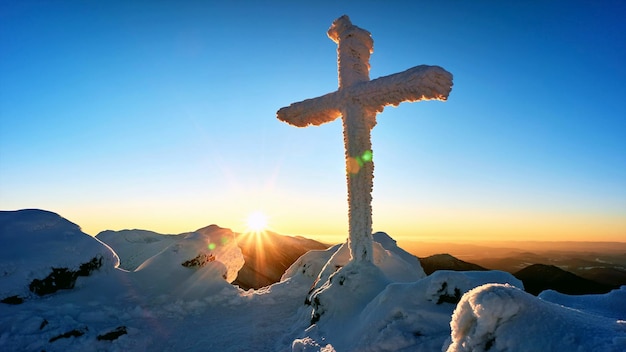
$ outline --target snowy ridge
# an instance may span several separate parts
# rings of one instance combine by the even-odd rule
[[[319,242],[301,237],[284,236],[269,231],[260,236],[253,233],[235,233],[228,229],[222,228],[216,225],[211,225],[194,231],[175,235],[167,235],[145,230],[131,230],[113,231],[109,230],[99,233],[96,237],[109,245],[119,256],[121,261],[120,268],[129,271],[134,271],[146,261],[156,255],[165,251],[180,241],[185,241],[193,232],[208,236],[202,240],[210,247],[212,242],[218,252],[222,248],[217,246],[223,241],[232,243],[234,239],[243,254],[244,262],[242,268],[237,264],[233,266],[230,275],[234,274],[238,270],[235,281],[229,281],[246,290],[250,288],[260,288],[278,282],[285,271],[295,260],[310,249],[324,249],[328,246]],[[216,258],[223,262],[230,261],[224,258]],[[238,261],[240,261],[238,252],[234,251]]]
[[[155,254],[160,252],[172,244],[178,239],[176,235],[162,235],[151,231],[141,230],[129,230],[115,231],[107,230],[97,234],[95,237],[113,248],[120,258],[120,268],[130,271],[134,271],[138,267],[144,262]]]
[[[538,296],[543,300],[589,313],[601,316],[617,319],[626,320],[626,286],[622,286],[620,289],[612,291],[606,294],[574,295],[568,295],[557,292],[553,290],[545,290]]]
[[[280,282],[258,290],[242,290],[227,281],[242,263],[240,250],[230,238],[231,231],[212,226],[182,236],[131,272],[116,268],[118,257],[103,243],[81,232],[78,226],[49,211],[0,212],[0,267],[4,270],[0,280],[0,345],[3,351],[147,351],[352,351],[527,351],[552,350],[623,351],[626,341],[623,304],[626,287],[604,295],[568,296],[546,291],[538,298],[521,291],[522,283],[510,274],[498,271],[470,272],[439,271],[425,277],[417,259],[396,246],[395,241],[384,233],[374,234],[374,263],[352,264],[345,244],[322,250],[313,250],[300,257],[285,273]],[[42,296],[30,292],[28,282],[61,265],[80,267],[95,254],[102,256],[102,265],[77,278],[76,284]],[[129,237],[146,245],[153,243],[149,232]],[[5,299],[7,295],[20,295],[23,301]]]
[[[145,271],[154,266],[159,267],[175,266],[202,253],[211,254],[215,260],[225,265],[223,274],[228,282],[234,281],[244,262],[241,251],[238,247],[235,239],[236,235],[231,230],[222,228],[216,225],[211,225],[192,232],[175,235],[164,235],[145,230],[104,231],[95,236],[107,243],[119,253],[122,263],[120,267],[129,271]]]
[[[220,283],[220,288],[224,287],[223,280],[229,283],[235,280],[239,269],[243,266],[244,260],[241,251],[234,240],[234,234],[230,231],[218,228],[211,228],[201,232],[188,233],[180,240],[172,244],[159,253],[142,263],[135,271],[137,279],[141,281],[142,288],[148,288],[152,294],[157,293],[170,294],[174,293],[178,296],[185,296],[195,291],[193,297],[201,297],[208,293],[207,289],[215,282]],[[196,267],[190,271],[189,266]],[[221,245],[210,246],[217,243]]]

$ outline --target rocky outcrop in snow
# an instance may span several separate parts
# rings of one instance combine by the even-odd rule
[[[119,258],[106,244],[82,232],[79,226],[52,212],[32,209],[13,211],[0,211],[0,299],[13,298],[14,302],[36,295],[44,295],[56,292],[60,289],[70,289],[80,284],[80,278],[101,272],[111,271],[119,265]],[[26,252],[33,255],[24,255]]]

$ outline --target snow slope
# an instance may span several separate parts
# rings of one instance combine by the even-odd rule
[[[623,318],[614,307],[623,307],[624,289],[607,294],[582,297],[560,296],[544,292],[546,301],[520,291],[521,283],[510,274],[496,271],[476,272],[438,271],[425,278],[418,261],[399,248],[388,235],[375,234],[374,266],[360,268],[346,261],[347,247],[340,245],[324,250],[310,251],[298,259],[285,273],[280,282],[262,289],[245,291],[227,282],[241,262],[240,249],[223,239],[224,230],[214,226],[188,235],[149,259],[132,272],[116,268],[118,257],[103,243],[81,232],[77,226],[53,213],[35,210],[0,213],[0,266],[2,270],[0,278],[0,346],[2,351],[320,351],[427,351],[484,349],[518,351],[559,350],[563,348],[580,351],[622,351],[626,337]],[[32,293],[29,280],[41,279],[53,268],[65,267],[78,270],[95,255],[102,256],[102,264],[84,276],[78,276],[75,285],[43,295]],[[8,295],[22,297],[22,302],[4,300]],[[323,310],[317,320],[312,319]]]
[[[128,271],[133,271],[145,261],[157,253],[159,253],[179,239],[179,235],[163,235],[151,231],[134,229],[136,230],[131,230],[113,231],[109,230],[98,233],[95,237],[110,247],[120,256],[120,265],[119,267]]]

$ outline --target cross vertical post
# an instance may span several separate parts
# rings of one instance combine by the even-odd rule
[[[372,208],[373,172],[374,166],[372,156],[371,136],[370,131],[376,123],[376,111],[367,111],[366,106],[356,101],[348,100],[341,108],[344,139],[349,212],[349,232],[348,243],[353,260],[358,262],[364,260],[373,261],[372,232]],[[369,80],[369,59],[373,49],[373,41],[369,32],[351,24],[346,15],[334,21],[328,32],[328,36],[337,44],[339,91],[343,90]],[[368,160],[363,160],[363,155],[369,155]]]

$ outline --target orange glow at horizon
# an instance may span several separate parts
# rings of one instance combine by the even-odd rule
[[[400,204],[374,205],[373,231],[384,231],[395,239],[422,241],[467,242],[500,240],[509,241],[582,241],[626,242],[626,216],[618,213],[608,214],[587,214],[572,212],[529,211],[506,209],[459,209],[438,207],[418,208],[404,207]],[[99,214],[76,210],[60,211],[61,215],[80,225],[85,232],[93,236],[104,230],[143,229],[163,234],[175,234],[187,232],[212,224],[231,229],[235,232],[255,231],[240,211],[234,212],[238,208],[234,206],[216,211],[202,211],[172,214],[158,211],[130,216],[120,210],[110,213],[104,218]],[[316,202],[300,207],[287,208],[283,205],[279,206],[270,202],[263,209],[272,214],[270,226],[267,222],[264,228],[283,235],[301,236],[316,239],[326,243],[343,243],[347,237],[347,212],[343,204],[334,204],[324,207]]]

